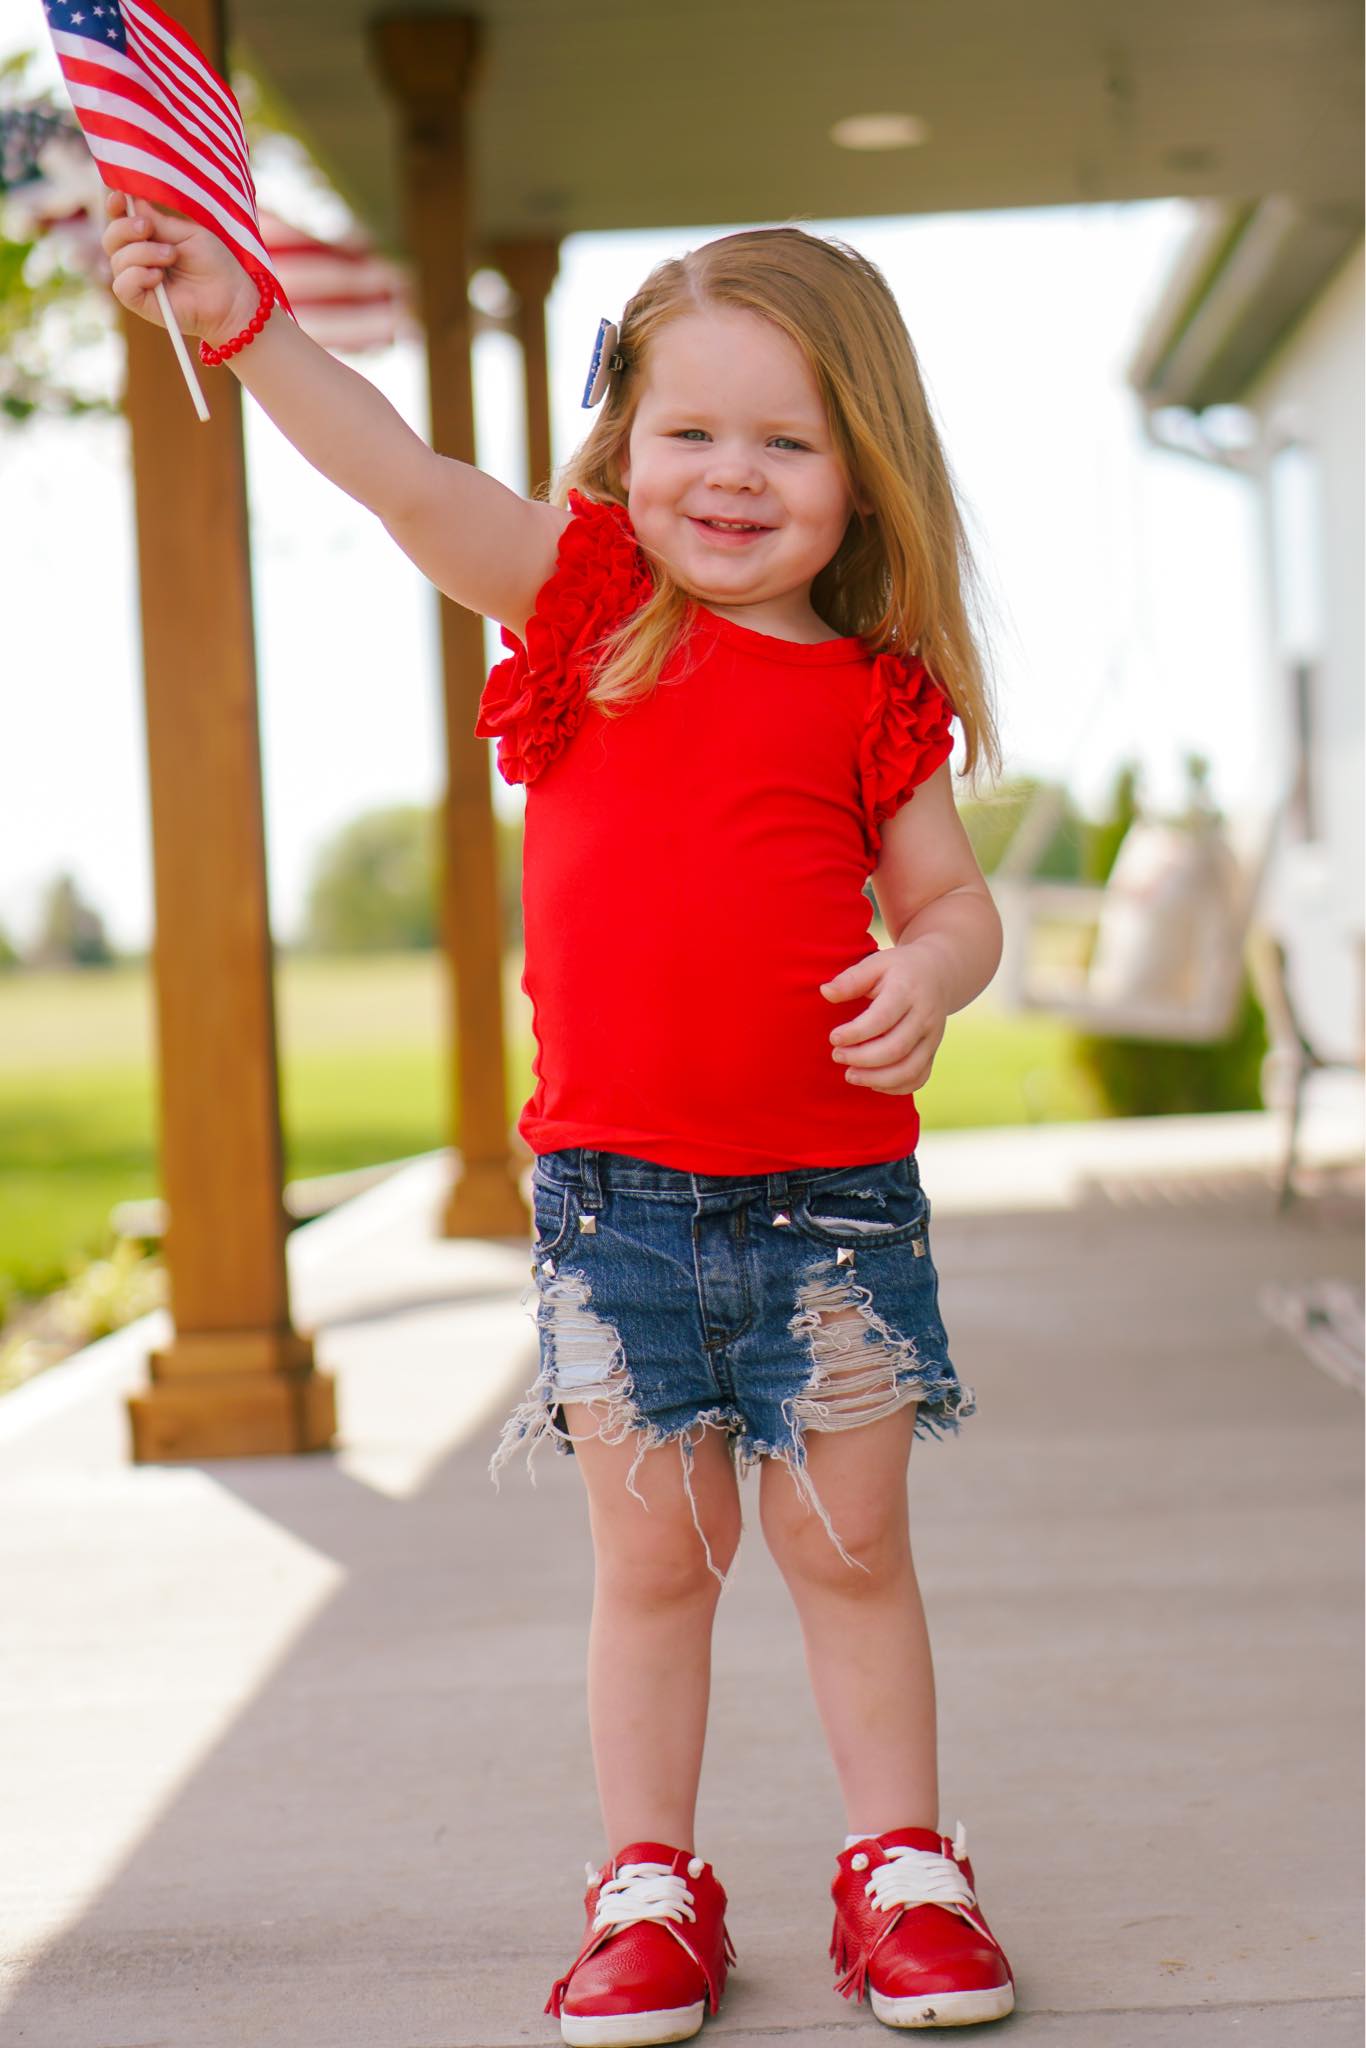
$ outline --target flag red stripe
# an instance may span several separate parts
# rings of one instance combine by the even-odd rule
[[[308,238],[289,240],[271,235],[267,237],[273,250],[277,255],[300,259],[318,255],[325,256],[330,261],[360,266],[380,260],[372,249],[350,248],[344,245],[326,243]]]
[[[208,193],[233,215],[238,225],[255,238],[258,233],[256,220],[235,195],[202,173],[182,155],[158,137],[153,150],[145,129],[134,123],[87,108],[83,110],[83,125],[88,138],[98,137],[149,149],[149,153],[154,153],[178,179],[183,179],[187,190],[193,194]]]
[[[150,92],[157,101],[164,104],[168,118],[180,121],[181,100],[172,101],[146,63],[135,54],[109,47],[82,34],[53,30],[52,39],[64,72],[69,78],[77,74],[73,67],[89,65],[106,74],[106,82],[112,90],[126,84],[135,84]],[[228,134],[231,153],[239,166],[243,181],[250,187],[250,169],[244,154],[244,142]],[[190,107],[183,117],[199,125],[198,113]],[[220,133],[224,130],[215,114],[212,118]]]
[[[226,231],[219,219],[190,194],[143,169],[114,164],[111,168],[119,181],[114,188],[186,214],[223,242],[246,270],[263,269],[261,256],[241,244]]]
[[[231,119],[240,121],[240,109],[227,79],[221,75],[180,24],[167,14],[152,0],[120,0],[126,29],[130,22],[159,30],[172,42],[179,45],[185,61],[194,73],[204,75],[206,87],[217,90],[217,95],[225,102],[225,109]]]
[[[163,56],[151,37],[132,33],[130,23],[129,48],[169,99],[179,106],[187,118],[203,122],[216,132],[233,157],[243,177],[250,180],[250,171],[241,124],[241,118],[235,102],[228,112],[222,112],[200,87],[200,78],[192,72],[187,76],[180,59]]]
[[[371,293],[315,294],[296,284],[293,297],[294,307],[312,310],[345,308],[349,310],[397,304],[396,293],[382,289]]]
[[[247,205],[255,221],[254,195],[244,184],[235,163],[228,162],[198,129],[189,130],[163,100],[122,74],[84,60],[72,60],[63,66],[69,86],[102,93],[140,108],[177,136],[183,146],[200,151],[207,158],[202,175],[213,174],[240,205]],[[78,113],[117,118],[109,108],[96,106],[73,91],[72,98]]]
[[[176,208],[211,230],[247,268],[265,270],[274,275],[274,266],[258,236],[250,233],[239,236],[236,225],[213,199],[204,199],[182,187],[177,187],[162,176],[163,158],[147,150],[95,137],[91,152],[107,183],[120,192],[140,194]]]
[[[192,83],[167,70],[146,48],[130,39],[130,47],[148,78],[151,88],[160,94],[185,122],[203,135],[206,147],[212,147],[239,182],[250,183],[251,175],[245,149],[238,137],[204,97],[195,91]]]

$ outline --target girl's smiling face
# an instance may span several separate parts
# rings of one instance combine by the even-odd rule
[[[661,556],[680,585],[710,609],[759,631],[805,641],[828,636],[810,604],[811,581],[837,553],[855,508],[812,370],[796,343],[777,325],[748,310],[728,307],[693,311],[673,319],[651,339],[622,473],[632,524],[641,542]],[[728,531],[710,522],[739,523],[759,531]]]

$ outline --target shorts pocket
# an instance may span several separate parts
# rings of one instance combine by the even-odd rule
[[[532,1187],[532,1203],[535,1232],[534,1250],[538,1258],[554,1257],[577,1227],[578,1205],[576,1192],[570,1184],[542,1179],[533,1168]]]
[[[793,1225],[804,1235],[826,1245],[868,1247],[905,1245],[926,1234],[930,1218],[930,1202],[922,1187],[913,1154],[902,1159],[827,1175],[806,1187],[791,1212]]]

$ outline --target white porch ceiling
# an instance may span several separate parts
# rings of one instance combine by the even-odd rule
[[[1180,196],[1250,200],[1280,192],[1306,206],[1362,202],[1362,20],[1356,0],[941,0],[482,0],[483,52],[471,124],[475,225],[480,242],[601,230],[823,219]],[[258,73],[339,189],[383,243],[402,251],[392,117],[370,63],[367,31],[375,0],[226,0],[233,54]],[[829,140],[831,126],[850,114],[915,113],[932,131],[924,146],[884,153],[852,153]],[[452,12],[416,2],[402,13]],[[1020,315],[1048,318],[1045,305]]]

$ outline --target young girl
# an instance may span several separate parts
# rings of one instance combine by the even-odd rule
[[[964,533],[908,334],[879,270],[845,245],[790,227],[729,235],[659,266],[599,338],[584,403],[603,407],[548,503],[523,500],[471,466],[434,455],[368,383],[318,348],[283,313],[260,322],[257,288],[210,235],[139,202],[104,234],[121,303],[155,321],[154,285],[164,279],[181,325],[219,347],[246,331],[230,367],[311,462],[371,509],[442,592],[501,623],[509,655],[488,678],[475,731],[496,736],[501,774],[525,785],[525,984],[536,1010],[536,1087],[518,1125],[532,1147],[540,1375],[505,1430],[494,1463],[548,1438],[576,1461],[586,1486],[596,1561],[588,1702],[608,1859],[589,1879],[584,1946],[549,1998],[566,2042],[617,2047],[688,2039],[717,2008],[732,1961],[724,1891],[693,1843],[715,1609],[741,1533],[738,1477],[758,1462],[761,1527],[794,1600],[848,1821],[833,1885],[836,1984],[894,2027],[961,2026],[1010,2012],[1014,1977],[980,1907],[963,1831],[939,1833],[934,1679],[908,1531],[907,1466],[913,1437],[953,1433],[975,1405],[949,1358],[918,1162],[916,1104],[947,1022],[987,985],[1000,959],[1000,921],[953,804],[948,761],[957,716],[970,772],[980,755],[999,768],[998,738],[966,614]],[[869,879],[894,944],[880,950],[870,934]]]

